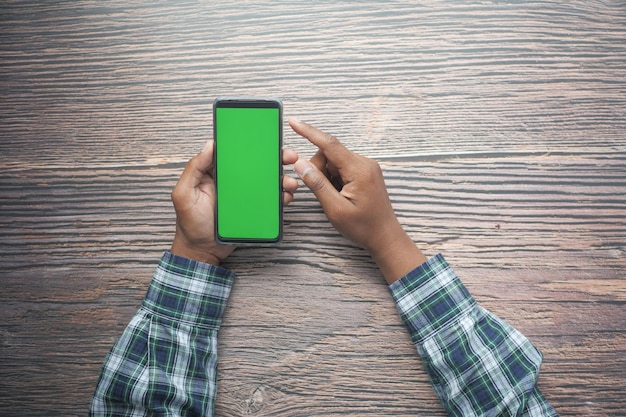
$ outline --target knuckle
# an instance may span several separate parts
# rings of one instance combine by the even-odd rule
[[[319,191],[323,190],[326,185],[326,181],[322,175],[309,175],[308,182],[307,186],[308,185],[311,190],[315,191]]]
[[[338,143],[338,140],[334,135],[326,133],[324,135],[324,140],[329,144],[333,144]]]
[[[367,165],[371,171],[376,172],[380,172],[382,171],[380,165],[376,160],[369,158],[366,157],[365,160]]]
[[[379,164],[376,160],[365,157],[361,158],[360,170],[361,174],[369,181],[371,181],[377,178],[382,177],[382,170]]]
[[[383,176],[382,168],[378,162],[372,159],[370,159],[370,171],[373,176],[378,178],[382,178]]]
[[[340,142],[334,135],[330,134],[324,134],[324,141],[326,145],[324,146],[328,149],[336,148],[337,147],[342,146]]]
[[[176,203],[181,197],[181,192],[179,187],[177,186],[176,185],[170,194],[170,197],[172,201],[172,202]]]

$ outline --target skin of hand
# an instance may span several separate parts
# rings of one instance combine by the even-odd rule
[[[419,265],[426,261],[426,258],[400,225],[391,204],[380,166],[376,161],[350,151],[333,136],[325,133],[306,123],[290,117],[289,124],[294,131],[307,139],[319,149],[310,161],[300,158],[294,164],[295,171],[316,196],[330,222],[342,235],[367,251],[377,264],[386,280],[390,284],[405,275]]]
[[[201,152],[189,160],[171,195],[176,213],[176,233],[170,251],[173,254],[211,264],[218,265],[235,250],[235,246],[218,244],[214,238],[214,217],[215,189],[214,180],[212,176],[213,168],[214,140],[209,140]],[[296,190],[298,185],[297,180],[285,175],[283,179],[283,202],[288,205],[293,199],[293,194]],[[282,150],[283,165],[292,165],[298,158],[297,153],[291,150]]]

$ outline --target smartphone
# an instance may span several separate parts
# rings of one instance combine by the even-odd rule
[[[279,99],[257,98],[218,97],[213,103],[213,122],[215,146],[214,165],[214,175],[216,195],[215,216],[215,237],[217,242],[224,244],[250,245],[257,244],[279,243],[282,238],[282,103]]]

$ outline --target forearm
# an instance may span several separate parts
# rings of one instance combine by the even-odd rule
[[[176,415],[212,415],[216,392],[217,334],[235,274],[226,270],[166,253],[157,268],[141,307],[107,357],[93,397],[90,412],[90,416],[137,415],[149,415],[153,412],[170,412]]]
[[[539,392],[536,386],[542,357],[540,352],[520,333],[505,322],[477,305],[475,301],[442,257],[438,255],[389,286],[403,320],[420,355],[423,359],[437,395],[450,415],[534,415],[551,416],[556,414]]]

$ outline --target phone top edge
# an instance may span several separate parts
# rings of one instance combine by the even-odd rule
[[[222,96],[216,98],[213,102],[213,107],[247,107],[249,106],[254,107],[258,106],[267,107],[274,107],[282,109],[283,102],[278,98],[270,97],[239,96]]]

